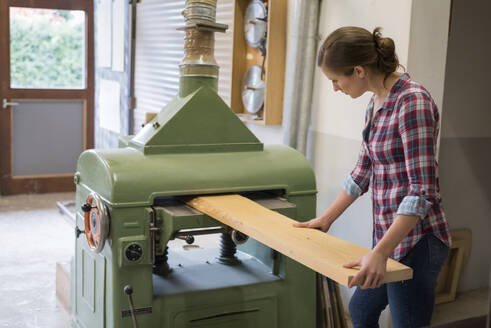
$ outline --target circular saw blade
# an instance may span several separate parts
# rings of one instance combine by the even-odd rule
[[[249,5],[246,10],[244,21],[244,26],[245,38],[249,46],[256,48],[260,46],[261,40],[265,37],[266,29],[266,24],[265,19],[267,14],[266,9],[263,3],[258,0],[253,0]]]
[[[258,112],[264,104],[265,88],[265,84],[261,77],[262,70],[260,66],[254,65],[249,68],[244,77],[242,85],[242,99],[244,107],[248,112],[254,114]]]

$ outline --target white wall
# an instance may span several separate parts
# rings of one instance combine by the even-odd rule
[[[412,9],[410,33],[409,52],[407,68],[411,75],[412,79],[423,84],[433,97],[440,111],[442,110],[445,72],[448,40],[448,25],[450,14],[451,0],[413,0]]]
[[[350,25],[363,27],[371,31],[377,26],[381,26],[383,35],[389,36],[394,39],[398,56],[402,65],[407,66],[411,5],[412,1],[374,0],[370,1],[348,0],[322,1],[319,29],[319,38],[323,41],[329,33],[340,27]],[[321,71],[317,69],[315,79],[312,125],[312,130],[351,139],[361,140],[361,131],[363,126],[365,109],[371,95],[367,94],[354,100],[341,93],[335,93],[330,83],[323,75]]]

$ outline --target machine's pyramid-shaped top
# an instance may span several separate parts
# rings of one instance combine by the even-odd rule
[[[129,146],[140,150],[147,154],[168,153],[242,151],[259,151],[263,149],[263,145],[255,136],[240,120],[223,101],[215,91],[208,87],[204,86],[184,98],[176,97],[148,124],[129,142]]]

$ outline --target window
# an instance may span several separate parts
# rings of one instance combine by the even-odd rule
[[[29,8],[10,7],[10,81],[11,88],[60,89],[85,89],[85,51],[84,47],[85,41],[85,12],[78,10],[60,10]]]

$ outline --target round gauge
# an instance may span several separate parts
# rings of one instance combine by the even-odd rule
[[[265,94],[265,83],[261,80],[262,71],[261,67],[257,65],[254,65],[249,68],[244,77],[242,85],[242,99],[244,107],[248,112],[254,114],[258,112],[261,108],[263,106]]]
[[[266,21],[267,12],[265,7],[263,3],[259,0],[253,0],[249,5],[246,10],[244,21],[244,26],[245,38],[249,46],[256,48],[260,46],[261,40],[265,37],[266,29]]]
[[[139,260],[142,256],[143,252],[142,248],[139,244],[135,243],[131,243],[133,244],[128,245],[125,250],[125,256],[127,260],[131,262],[135,262]]]

